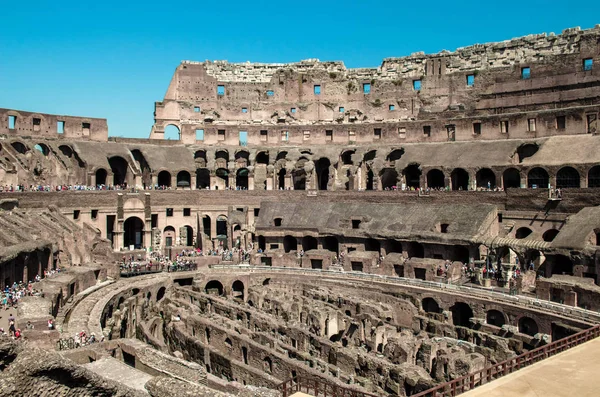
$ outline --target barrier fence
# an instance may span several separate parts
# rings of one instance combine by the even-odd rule
[[[516,371],[520,369],[540,361],[600,336],[600,325],[598,325],[578,333],[540,347],[499,363],[491,365],[481,370],[439,385],[427,390],[411,396],[412,397],[453,397]]]
[[[333,384],[328,383],[318,378],[301,377],[297,375],[297,377],[289,379],[276,387],[282,393],[283,397],[288,397],[297,392],[304,392],[316,397],[378,397],[377,395],[359,391]]]

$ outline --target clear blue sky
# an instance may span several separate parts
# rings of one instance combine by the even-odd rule
[[[349,67],[378,66],[384,57],[403,56],[417,51],[434,52],[479,43],[502,40],[533,33],[551,32],[560,33],[563,29],[576,26],[589,29],[600,22],[600,1],[575,2],[554,0],[507,0],[497,3],[480,1],[363,1],[307,0],[295,2],[285,1],[164,1],[154,4],[150,1],[14,1],[4,5],[0,27],[0,107],[51,113],[108,118],[110,136],[148,137],[153,121],[153,103],[162,99],[175,69],[181,60],[227,60],[231,62],[294,62],[302,59],[341,60]]]

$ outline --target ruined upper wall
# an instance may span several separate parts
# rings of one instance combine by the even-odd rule
[[[99,141],[107,141],[108,137],[108,127],[106,119],[47,114],[8,109],[0,109],[0,134],[4,134],[8,136],[25,136],[51,138],[58,138],[77,139]]]
[[[515,121],[512,129],[513,137],[523,138],[529,130],[527,124],[532,112],[551,112],[600,104],[600,25],[590,30],[568,29],[560,35],[533,35],[502,42],[466,47],[454,51],[428,55],[417,53],[407,57],[385,59],[378,68],[349,69],[341,62],[323,62],[313,59],[290,64],[230,63],[224,61],[182,62],[176,70],[163,101],[155,103],[155,121],[150,138],[163,139],[166,125],[178,126],[184,144],[203,140],[195,135],[197,130],[203,133],[205,141],[218,143],[241,131],[268,130],[268,126],[284,127],[274,135],[289,131],[285,127],[301,126],[300,138],[339,128],[357,137],[349,141],[369,141],[362,136],[373,133],[373,123],[383,123],[396,134],[406,133],[405,142],[438,141],[433,133],[424,140],[421,123],[430,120],[439,120],[441,124],[456,124],[455,134],[444,140],[503,139],[500,115]],[[576,119],[584,121],[572,128],[552,128],[546,122],[542,136],[587,133],[586,114],[584,110]],[[490,117],[498,118],[480,134],[472,125]],[[522,73],[526,67],[531,73],[525,79]],[[464,127],[458,119],[470,119]],[[261,134],[271,136],[270,130]],[[234,134],[227,130],[233,126]]]

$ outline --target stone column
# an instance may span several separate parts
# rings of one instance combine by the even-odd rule
[[[253,173],[249,173],[248,178],[248,190],[253,190],[255,189],[254,184],[254,175]],[[268,177],[267,179],[267,184],[268,182]]]
[[[193,173],[192,175],[191,173],[190,184],[190,189],[192,190],[196,190],[197,182],[197,178],[195,173]]]
[[[176,174],[172,174],[171,177],[171,187],[172,189],[176,189],[177,187],[177,176]]]

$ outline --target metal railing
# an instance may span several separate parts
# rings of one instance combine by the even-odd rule
[[[368,393],[337,385],[328,383],[321,379],[297,376],[279,384],[276,389],[281,392],[284,397],[288,397],[297,392],[304,392],[316,397],[377,397],[377,395]]]
[[[543,346],[537,348],[507,360],[489,366],[481,370],[439,385],[427,390],[411,396],[412,397],[453,397],[516,371],[520,369],[540,361],[600,336],[600,324],[593,327]]]

